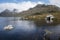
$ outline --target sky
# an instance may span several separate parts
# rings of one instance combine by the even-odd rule
[[[1,12],[6,9],[13,10],[13,9],[17,9],[18,12],[24,11],[30,9],[28,8],[33,8],[34,7],[38,4],[48,4],[55,5],[59,7],[60,7],[60,0],[0,0],[0,12]]]

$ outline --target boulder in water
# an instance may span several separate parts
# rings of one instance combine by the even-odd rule
[[[5,30],[12,30],[14,27],[11,25],[7,25],[9,26],[5,26],[4,29]]]

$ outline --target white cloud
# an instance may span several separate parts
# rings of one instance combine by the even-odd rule
[[[28,10],[28,9],[33,7],[37,5],[38,4],[43,4],[43,2],[35,2],[27,1],[29,2],[25,2],[15,3],[0,3],[0,12],[6,9],[13,10],[14,8],[19,10],[20,11]]]
[[[52,4],[60,7],[60,0],[49,0],[50,4]]]

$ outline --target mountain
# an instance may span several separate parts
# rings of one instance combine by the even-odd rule
[[[4,11],[0,13],[0,16],[5,17],[11,17],[15,16],[16,12],[8,10],[9,9],[5,9]],[[15,10],[15,9],[14,8],[14,10]]]
[[[18,16],[16,17],[20,16],[33,15],[38,15],[48,13],[52,13],[59,12],[60,10],[60,8],[54,5],[47,5],[43,4],[40,4],[36,5],[36,6],[25,11],[23,11],[19,13],[13,12],[17,10],[15,9],[12,11],[11,11],[7,9],[0,13],[0,16],[5,17],[7,17]]]
[[[60,10],[60,8],[54,5],[47,5],[43,4],[39,4],[34,7],[35,8],[30,8],[29,10],[21,12],[20,14],[25,15],[34,15],[37,14],[35,15],[40,14],[48,13],[59,12]]]

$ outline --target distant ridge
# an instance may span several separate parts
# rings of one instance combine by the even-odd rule
[[[9,17],[16,16],[17,17],[27,15],[33,15],[37,13],[37,14],[41,13],[39,14],[46,13],[59,12],[60,10],[60,8],[54,5],[47,5],[43,4],[39,4],[37,5],[33,8],[28,9],[30,10],[19,12],[21,13],[14,13],[13,15],[13,12],[11,12],[8,10],[7,9],[0,13],[0,16],[5,17]]]

